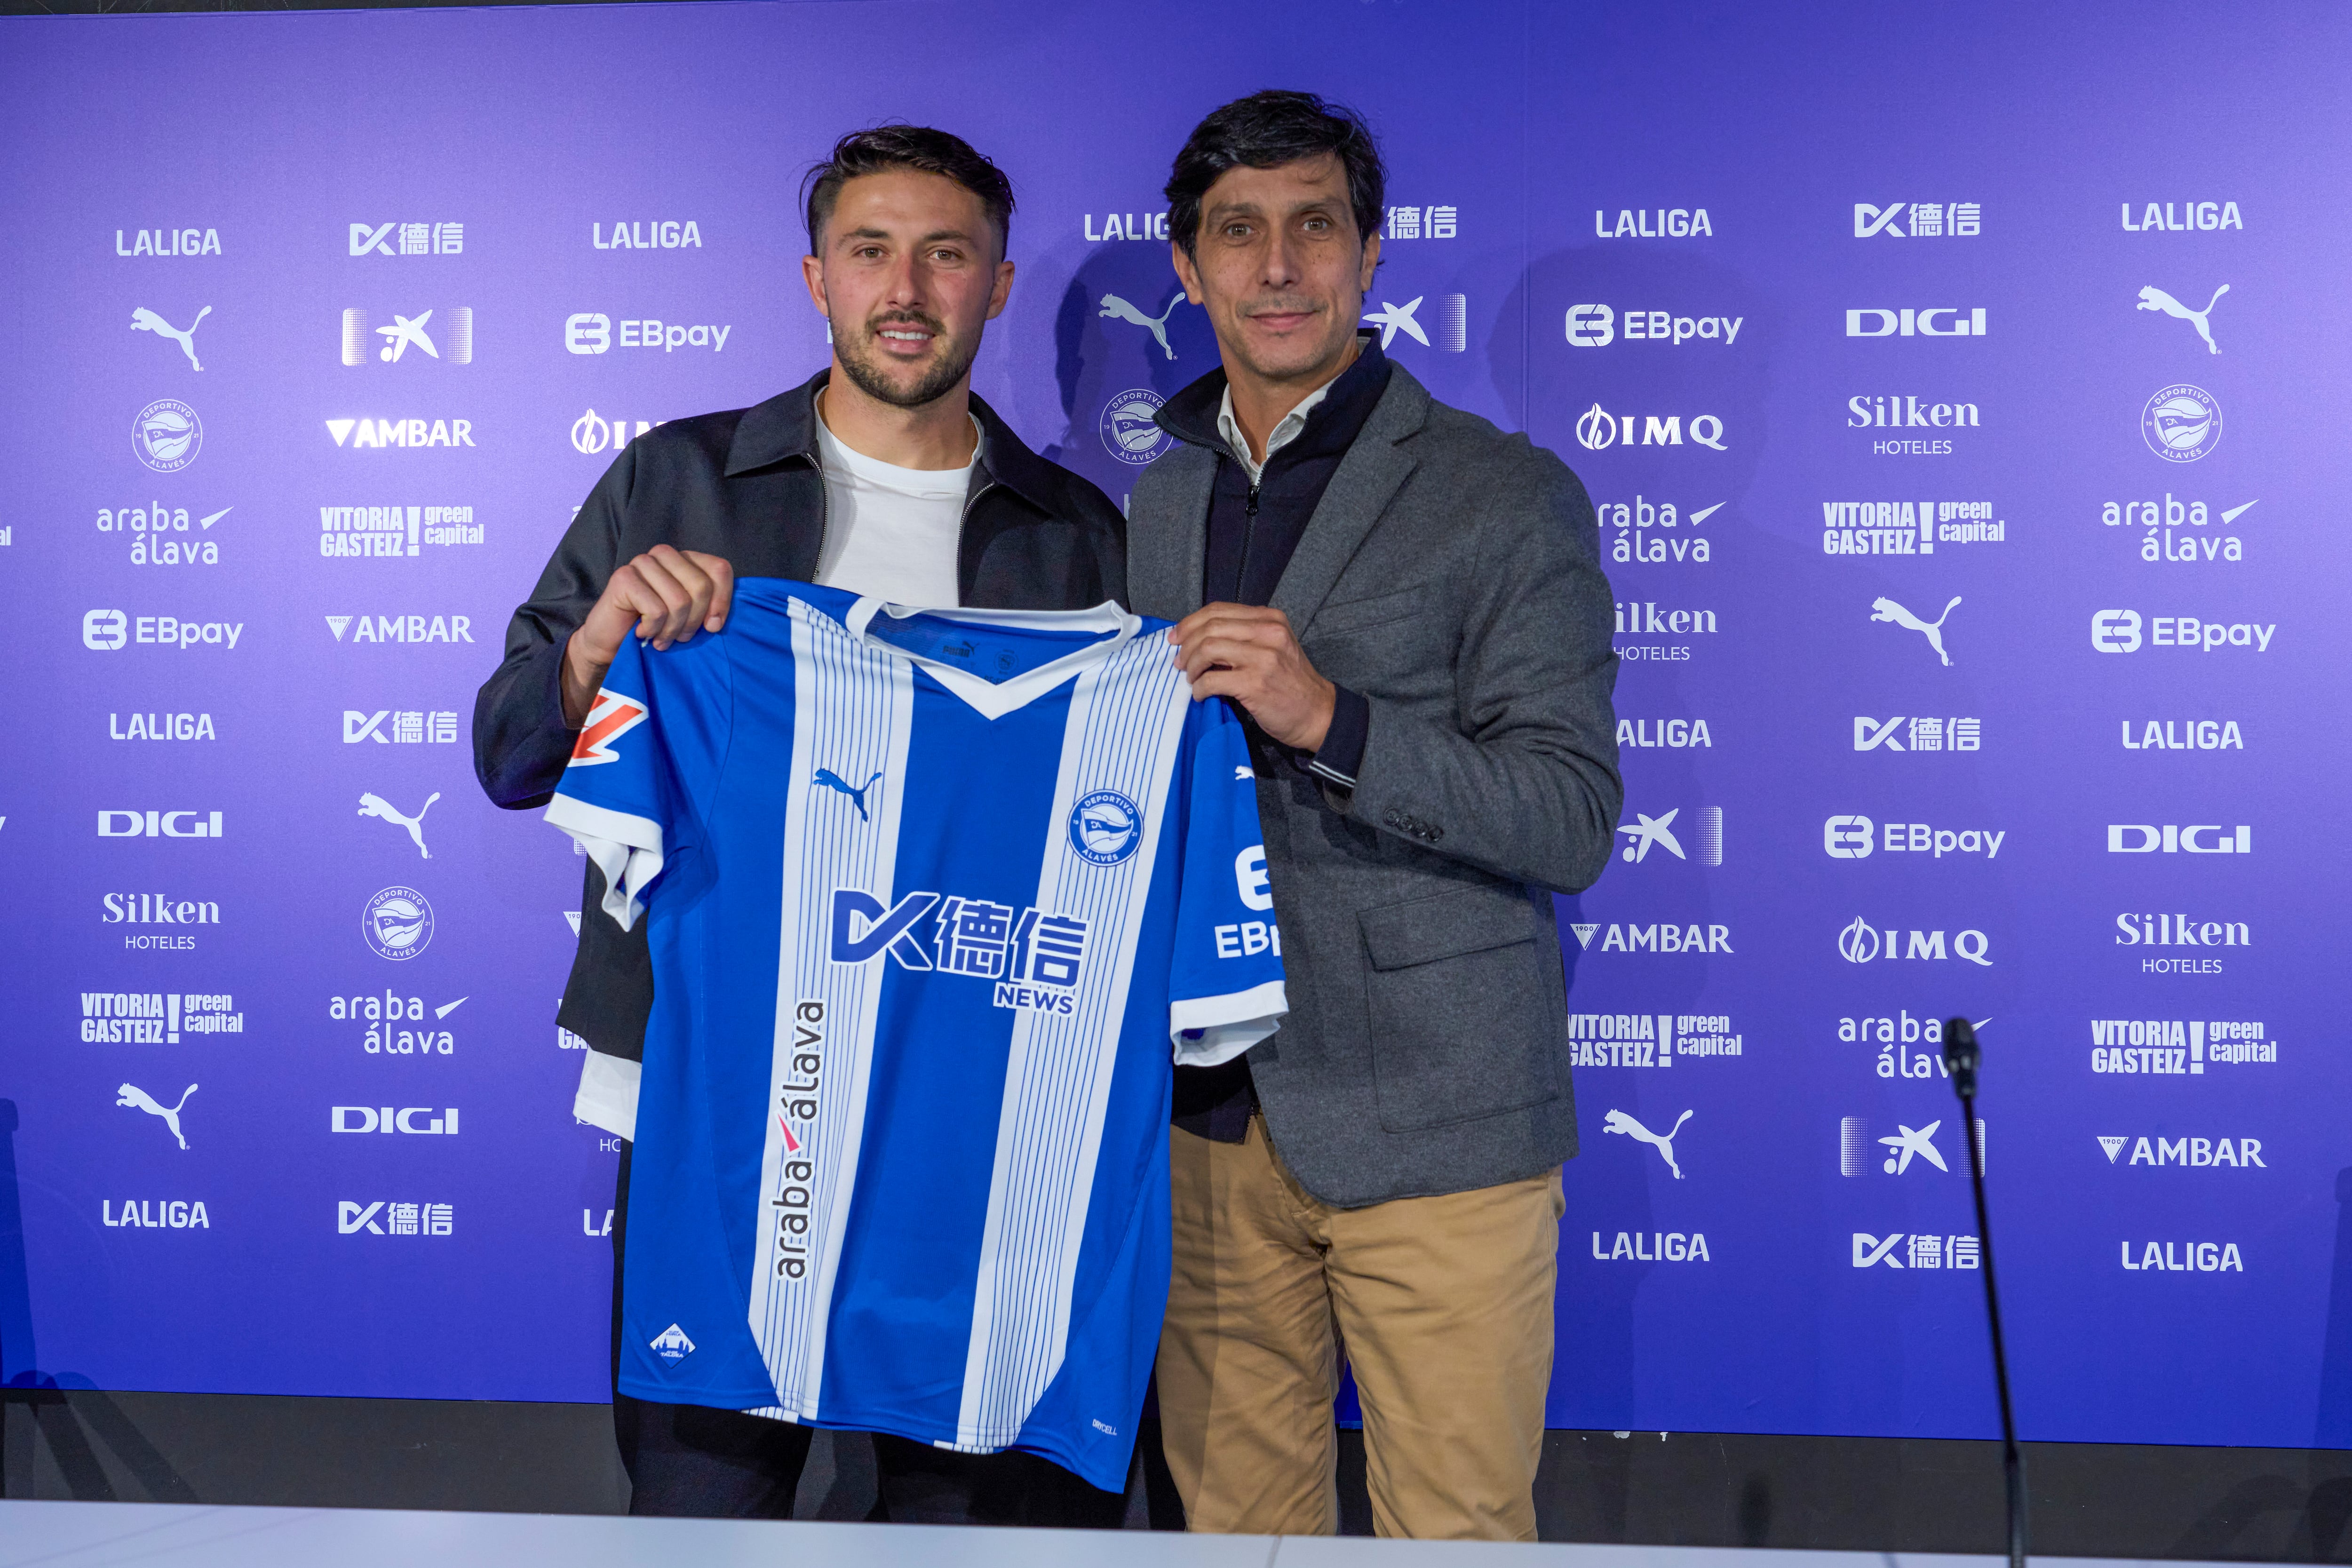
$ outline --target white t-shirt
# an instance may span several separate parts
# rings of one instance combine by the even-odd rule
[[[901,605],[942,608],[959,607],[958,550],[961,518],[972,475],[972,463],[955,469],[932,470],[900,468],[855,451],[833,435],[819,414],[817,437],[827,505],[824,536],[815,582]],[[973,461],[978,461],[977,421]]]

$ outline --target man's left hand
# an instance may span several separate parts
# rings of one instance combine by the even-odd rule
[[[1194,700],[1223,695],[1238,701],[1268,737],[1308,754],[1321,748],[1336,710],[1336,687],[1315,669],[1297,639],[1286,614],[1274,608],[1216,602],[1192,613],[1168,631],[1179,664],[1192,682]]]

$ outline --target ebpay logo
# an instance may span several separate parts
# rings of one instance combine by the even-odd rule
[[[2092,614],[2091,642],[2095,650],[2108,654],[2136,653],[2143,645],[2143,626],[2147,627],[2148,646],[2211,652],[2231,647],[2252,647],[2257,653],[2266,652],[2278,624],[2203,622],[2198,616],[2156,616],[2145,621],[2138,612],[2128,609],[2104,609]]]

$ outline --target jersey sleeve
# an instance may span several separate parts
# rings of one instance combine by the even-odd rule
[[[693,784],[724,743],[726,652],[721,637],[714,635],[657,653],[633,637],[625,638],[583,726],[544,818],[576,839],[604,874],[603,909],[624,931],[632,929],[664,868],[697,836]]]
[[[1243,727],[1223,701],[1198,701],[1188,718],[1181,776],[1181,866],[1175,952],[1171,973],[1170,1024],[1175,1059],[1181,1066],[1213,1066],[1231,1059],[1276,1031],[1287,1010],[1281,948],[1263,846],[1255,779]]]

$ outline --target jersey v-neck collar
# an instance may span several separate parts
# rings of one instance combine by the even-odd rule
[[[964,610],[897,605],[871,596],[859,596],[842,624],[854,640],[872,650],[920,668],[947,690],[991,721],[1029,705],[1085,671],[1098,666],[1134,638],[1142,625],[1139,617],[1123,612],[1111,601],[1084,611]],[[894,645],[867,631],[877,615],[885,612],[898,621],[923,616],[968,624],[1111,634],[1003,682],[992,682],[960,667]]]

